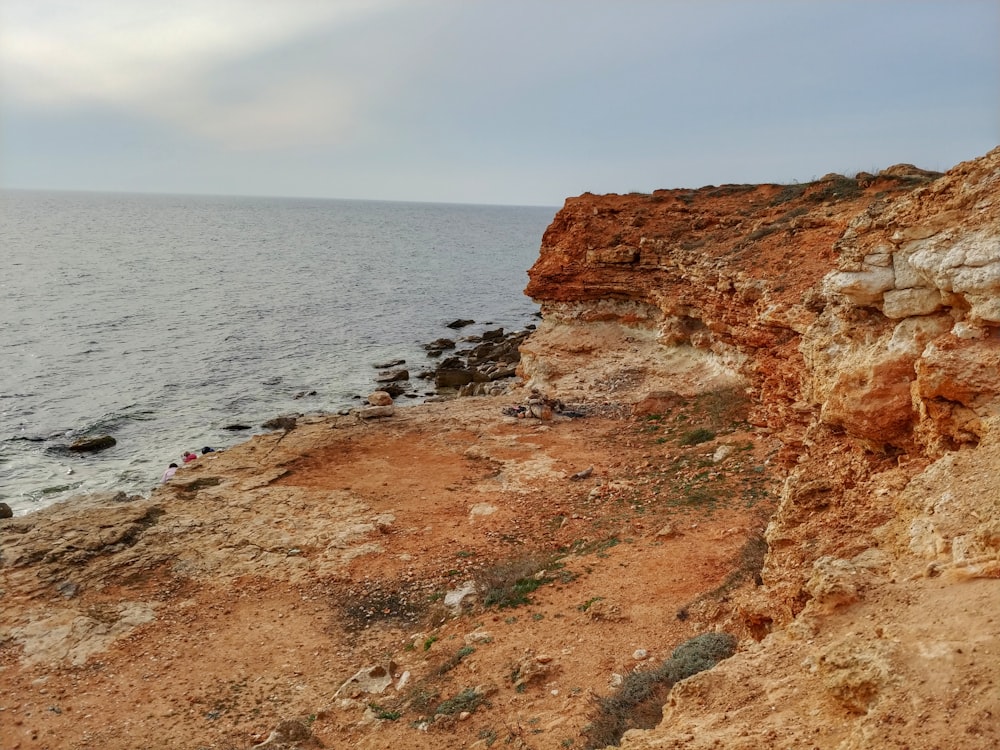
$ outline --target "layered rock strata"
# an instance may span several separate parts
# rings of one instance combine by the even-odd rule
[[[590,386],[589,376],[619,364],[623,379],[608,386],[653,389],[668,378],[695,393],[737,382],[753,397],[753,422],[782,440],[782,462],[770,468],[786,475],[780,506],[767,531],[769,550],[759,589],[741,594],[731,626],[759,641],[713,671],[677,687],[659,730],[627,734],[626,747],[851,747],[930,746],[929,717],[938,709],[962,738],[953,747],[995,746],[1000,696],[988,676],[999,662],[994,623],[1000,573],[1000,487],[995,480],[1000,406],[1000,148],[957,167],[942,176],[904,165],[852,179],[833,174],[807,185],[733,185],[639,195],[582,196],[568,201],[546,233],[526,291],[542,304],[543,323],[523,348],[521,372],[530,383],[560,392]],[[927,608],[947,608],[949,616],[927,617]]]

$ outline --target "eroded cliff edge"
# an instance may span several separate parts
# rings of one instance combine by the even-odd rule
[[[760,588],[742,593],[729,625],[756,638],[738,656],[675,689],[658,730],[627,733],[623,747],[996,747],[1000,690],[997,686],[1000,555],[1000,420],[1000,148],[939,176],[905,165],[851,179],[833,174],[809,185],[733,185],[639,195],[581,196],[567,201],[546,234],[526,292],[542,304],[544,322],[524,347],[521,372],[532,385],[566,394],[593,387],[600,372],[608,389],[626,383],[704,391],[726,382],[742,384],[753,398],[753,422],[781,439],[784,486],[779,507],[766,532],[769,550]]]

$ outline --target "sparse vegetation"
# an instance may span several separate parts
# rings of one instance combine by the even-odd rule
[[[459,664],[468,656],[475,652],[475,648],[471,646],[463,646],[451,657],[439,666],[437,672],[438,675],[443,675],[455,668]]]
[[[477,736],[478,739],[484,740],[486,747],[490,747],[495,743],[498,738],[498,733],[491,728],[487,728],[480,731]]]
[[[709,668],[735,653],[736,638],[726,633],[706,633],[693,638],[676,648],[670,657],[655,669],[635,671],[628,675],[619,689],[610,696],[596,698],[590,723],[584,733],[586,738],[585,750],[595,750],[611,745],[618,745],[624,732],[630,729],[655,727],[662,718],[662,707],[669,691],[677,682]]]
[[[564,551],[580,555],[591,554],[595,553],[601,556],[609,549],[621,543],[621,540],[616,536],[611,536],[604,539],[595,541],[583,540],[576,540]]]
[[[483,592],[483,602],[486,607],[509,608],[521,606],[531,602],[529,595],[543,585],[557,579],[550,572],[564,566],[552,557],[527,556],[519,559],[508,561],[480,572],[477,578],[478,589]]]
[[[373,702],[368,704],[370,708],[375,715],[377,719],[391,721],[395,721],[399,719],[401,715],[401,711],[387,709]]]
[[[736,558],[736,566],[721,585],[707,594],[702,598],[714,598],[724,595],[741,584],[752,579],[755,583],[759,582],[768,547],[765,537],[762,533],[758,532],[749,537],[740,550]]]
[[[484,702],[485,696],[473,688],[466,688],[455,696],[440,703],[434,711],[434,715],[452,715],[460,713],[464,711],[474,712],[476,708]]]
[[[342,618],[348,630],[360,630],[380,622],[411,625],[423,619],[429,612],[430,604],[425,595],[408,591],[402,587],[397,588],[389,583],[357,589],[334,592],[333,599],[347,603],[341,609]]]
[[[717,434],[711,430],[704,428],[698,428],[684,433],[679,440],[680,446],[691,446],[714,440]]]

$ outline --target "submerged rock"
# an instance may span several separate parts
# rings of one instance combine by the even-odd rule
[[[75,452],[97,452],[112,447],[117,444],[116,439],[109,435],[103,435],[101,436],[80,438],[68,446],[69,450]]]

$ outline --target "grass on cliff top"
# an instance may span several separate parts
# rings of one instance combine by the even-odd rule
[[[635,728],[649,729],[658,725],[662,718],[662,708],[673,685],[684,679],[714,666],[720,661],[734,654],[737,642],[734,636],[724,633],[705,633],[683,643],[659,666],[653,669],[634,671],[625,678],[620,688],[610,695],[595,699],[588,726],[584,730],[584,750],[595,750],[609,746],[618,746],[625,731]]]

